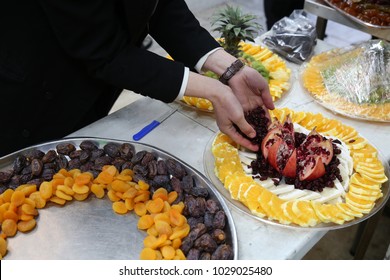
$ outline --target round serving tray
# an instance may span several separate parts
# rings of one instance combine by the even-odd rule
[[[335,5],[330,1],[328,0],[324,0],[327,4],[350,19],[368,28],[379,29],[384,29],[382,30],[390,29],[390,26],[385,26],[375,25],[364,21],[346,12]]]
[[[272,225],[279,226],[285,228],[295,229],[310,230],[332,230],[344,228],[357,224],[371,217],[383,207],[388,199],[390,194],[389,187],[389,181],[385,182],[382,186],[383,197],[377,200],[375,205],[369,214],[367,214],[360,218],[356,218],[350,222],[346,222],[341,225],[330,223],[321,223],[316,226],[312,227],[301,227],[298,225],[293,224],[285,225],[287,224],[282,224],[274,220],[270,220],[266,218],[262,218],[251,213],[249,209],[239,201],[232,198],[229,192],[215,174],[214,172],[215,166],[214,161],[214,157],[212,153],[212,144],[218,132],[211,138],[206,147],[204,153],[204,162],[205,172],[208,177],[217,189],[228,202],[232,205],[238,210],[243,213],[253,218]],[[387,162],[386,163],[380,155],[380,158],[384,166],[386,176],[390,178],[389,166]]]
[[[70,201],[64,206],[60,206],[50,203],[44,208],[39,210],[36,228],[30,232],[25,234],[19,232],[14,238],[8,238],[8,252],[5,259],[41,259],[72,259],[76,260],[103,259],[138,259],[143,246],[143,241],[147,233],[137,228],[138,216],[132,212],[122,215],[115,214],[112,208],[112,203],[108,198],[98,199],[91,195],[84,201]],[[83,140],[92,140],[101,147],[110,142],[119,143],[129,143],[134,145],[136,152],[143,150],[153,153],[161,159],[174,159],[184,166],[188,174],[192,175],[197,185],[205,187],[209,190],[210,197],[217,200],[226,214],[227,220],[225,231],[227,235],[227,243],[231,244],[234,254],[234,259],[238,259],[238,247],[237,234],[231,213],[224,200],[208,179],[198,171],[174,156],[153,146],[129,141],[100,138],[66,138],[61,140],[49,142],[27,148],[0,158],[0,171],[11,169],[14,159],[19,155],[29,150],[36,149],[46,152],[51,149],[55,149],[59,143],[71,143],[78,147]]]

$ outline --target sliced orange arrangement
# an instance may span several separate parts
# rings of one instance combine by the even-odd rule
[[[258,61],[269,71],[270,75],[269,85],[270,91],[273,101],[280,99],[291,87],[290,81],[291,71],[286,65],[285,61],[266,47],[255,45],[249,43],[241,42],[240,45],[242,50],[244,54],[248,54]],[[187,104],[198,108],[207,111],[213,111],[213,107],[211,102],[209,100],[201,98],[183,96],[183,101]]]
[[[352,128],[343,124],[339,121],[327,119],[320,114],[305,112],[296,112],[287,108],[271,110],[271,117],[276,118],[282,123],[288,115],[294,123],[298,124],[309,130],[314,128],[323,135],[337,138],[345,143],[353,160],[353,172],[348,181],[348,189],[343,196],[341,201],[333,201],[322,203],[318,200],[285,199],[279,194],[262,185],[262,181],[255,179],[244,171],[239,155],[239,148],[232,140],[222,133],[217,135],[212,144],[212,151],[215,161],[214,173],[228,191],[232,199],[239,201],[248,208],[253,215],[275,221],[281,224],[294,224],[303,227],[315,227],[322,223],[334,223],[340,225],[371,212],[375,206],[377,200],[383,196],[382,186],[388,179],[385,174],[385,169],[378,157],[378,151],[371,145]]]

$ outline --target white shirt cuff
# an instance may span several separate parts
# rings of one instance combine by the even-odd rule
[[[200,59],[195,66],[195,70],[199,73],[202,73],[202,69],[205,62],[210,55],[216,51],[220,49],[224,49],[222,47],[218,47],[210,51],[200,58]]]
[[[175,100],[176,101],[180,101],[183,97],[188,83],[189,75],[189,68],[187,67],[184,68],[184,73],[182,82],[180,90],[178,95]]]

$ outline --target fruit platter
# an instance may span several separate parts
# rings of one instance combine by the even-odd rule
[[[177,260],[188,259],[237,259],[238,255],[236,230],[229,209],[221,196],[204,176],[177,158],[153,146],[138,143],[99,138],[68,138],[27,148],[4,157],[0,158],[0,219],[1,223],[0,244],[1,257],[7,259],[169,259]]]
[[[332,111],[350,117],[358,119],[383,122],[390,122],[390,75],[388,75],[390,67],[390,43],[382,40],[371,40],[349,48],[334,49],[314,56],[307,64],[302,66],[301,75],[301,81],[303,86],[307,91],[319,104]]]
[[[225,198],[239,210],[266,223],[289,228],[300,228],[318,230],[343,228],[360,222],[376,213],[385,203],[389,196],[388,164],[382,161],[377,150],[353,128],[343,124],[337,120],[328,119],[321,115],[307,112],[299,112],[286,108],[271,110],[272,122],[267,119],[263,109],[259,108],[247,113],[246,119],[256,130],[257,136],[250,140],[261,147],[257,153],[239,146],[223,133],[218,133],[210,141],[205,151],[204,158],[205,170],[210,179]]]
[[[242,53],[241,57],[245,63],[258,71],[268,82],[273,101],[276,101],[283,97],[291,89],[291,69],[288,68],[285,61],[266,47],[245,42],[241,42],[240,45]],[[209,100],[201,98],[184,96],[181,102],[192,107],[194,107],[203,111],[213,112],[213,108],[212,104]],[[204,74],[217,79],[219,77],[214,73],[209,71]]]
[[[383,29],[390,28],[390,0],[352,0],[354,1],[346,0],[325,0],[325,2],[340,12],[354,21],[359,23],[368,27],[378,28]]]

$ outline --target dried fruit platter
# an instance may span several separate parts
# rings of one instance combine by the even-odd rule
[[[319,114],[304,112],[296,112],[287,108],[271,110],[271,116],[286,124],[290,118],[294,126],[295,132],[299,135],[309,134],[297,150],[298,155],[305,154],[302,150],[313,132],[308,133],[315,128],[318,134],[314,137],[321,140],[316,147],[322,147],[326,153],[329,141],[333,142],[332,159],[326,169],[327,174],[309,182],[312,189],[304,188],[295,188],[297,179],[287,182],[287,177],[269,175],[262,177],[268,170],[253,171],[259,160],[259,156],[240,147],[224,134],[219,133],[209,141],[204,154],[204,161],[206,173],[224,197],[241,211],[264,222],[288,228],[308,228],[316,230],[338,229],[356,224],[368,218],[378,211],[386,202],[389,197],[389,175],[388,164],[381,160],[377,150],[353,128],[345,125],[339,121],[328,119]],[[314,167],[309,171],[303,164],[298,176],[313,176],[318,170]],[[270,168],[271,164],[265,164],[264,169],[269,168],[274,173],[276,168]],[[306,162],[305,158],[297,162],[298,171],[301,162]],[[286,151],[276,148],[281,156]],[[270,129],[264,140],[274,131]],[[275,144],[267,151],[271,154]],[[287,167],[281,173],[288,173]],[[277,140],[268,143],[279,143]],[[326,187],[329,182],[332,187]],[[316,148],[314,152],[322,149]],[[324,153],[325,157],[330,154]]]
[[[286,62],[266,47],[243,42],[241,44],[244,59],[248,65],[250,65],[261,73],[264,66],[269,82],[270,93],[274,102],[281,98],[290,90],[292,81],[291,69],[286,66]],[[203,111],[213,112],[213,108],[212,103],[207,99],[185,96],[181,102],[192,107],[195,107]]]
[[[190,259],[216,257],[237,259],[238,254],[236,230],[229,210],[225,202],[205,176],[170,154],[150,145],[102,138],[68,138],[27,148],[4,157],[0,158],[0,169],[2,184],[1,204],[2,232],[1,253],[8,259],[158,259],[166,257],[177,259]],[[16,187],[14,177],[5,185],[4,175],[12,169],[18,180],[27,180],[23,176],[32,170],[33,175],[29,174],[30,183]],[[22,168],[25,163],[20,159],[24,157],[30,160],[36,156],[36,151],[40,151],[39,161],[45,162],[39,176],[36,170],[39,165],[36,160],[30,168]],[[58,164],[63,167],[57,172],[45,172],[47,162]],[[17,219],[17,230],[12,232],[12,227],[5,225],[5,220]],[[23,226],[25,221],[34,221],[34,227]],[[81,186],[76,182],[82,182],[86,179],[91,180],[88,184]],[[88,150],[89,160],[84,154]],[[53,193],[48,194],[49,185]],[[63,179],[63,185],[56,184]],[[67,181],[72,181],[70,189]],[[25,204],[34,205],[33,209]],[[9,216],[15,211],[15,217]],[[187,251],[184,256],[180,253]]]
[[[312,97],[321,105],[328,109],[340,114],[353,118],[365,120],[385,122],[390,122],[390,76],[385,74],[390,65],[390,44],[382,40],[371,40],[352,47],[335,49],[316,55],[306,64],[302,66],[301,75],[301,81],[303,86]]]

